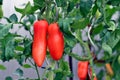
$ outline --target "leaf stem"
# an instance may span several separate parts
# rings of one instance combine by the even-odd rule
[[[77,54],[73,53],[69,53],[68,55],[80,61],[83,61],[90,60],[91,57],[82,57]]]
[[[35,67],[38,78],[38,80],[41,80],[40,77],[38,69],[36,64],[35,63]]]
[[[106,5],[105,0],[102,0],[102,4],[104,4],[102,6],[103,18],[105,24],[107,24],[106,18],[105,5],[105,3]]]

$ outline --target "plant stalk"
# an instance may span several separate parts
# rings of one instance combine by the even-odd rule
[[[40,78],[40,75],[36,64],[35,63],[35,67],[38,78],[38,80],[42,80]]]

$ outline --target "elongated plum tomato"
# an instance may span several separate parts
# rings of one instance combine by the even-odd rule
[[[33,30],[34,30],[33,42],[32,49],[32,55],[33,59],[38,66],[41,67],[43,63],[46,56],[47,42],[47,36],[48,22],[45,20],[38,20],[40,21],[36,21],[33,26],[34,26]]]
[[[57,23],[53,23],[49,25],[48,30],[48,39],[47,44],[48,42],[48,48],[50,52],[51,57],[55,60],[57,60],[61,59],[62,55],[63,55],[64,47],[64,38],[62,33],[59,28],[59,25]]]
[[[78,74],[78,78],[81,80],[86,80],[87,75],[88,71],[88,66],[89,62],[87,61],[79,61],[78,64],[78,68],[77,72]]]

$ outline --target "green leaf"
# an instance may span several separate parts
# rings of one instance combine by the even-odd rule
[[[28,22],[29,20],[32,25],[36,19],[35,15],[29,15],[27,16],[28,18]]]
[[[20,8],[15,7],[15,10],[23,15],[22,16],[21,18],[22,18],[26,15],[29,14],[33,14],[35,10],[33,9],[33,5],[32,7],[30,2],[28,2],[25,7],[25,8],[22,9]]]
[[[73,18],[65,18],[67,19],[60,18],[58,21],[58,22],[61,28],[62,27],[63,27],[63,31],[66,33],[69,33],[69,29],[70,25],[73,21]]]
[[[10,29],[13,25],[11,23],[9,24],[5,24],[7,25],[0,24],[0,39],[7,35],[8,34]]]
[[[92,31],[92,35],[96,35],[100,33],[101,31],[102,33],[103,28],[104,30],[103,24],[99,23],[101,24],[99,24],[91,30],[94,30]]]
[[[55,76],[54,80],[66,80],[67,77],[71,75],[70,66],[69,68],[69,63],[66,61],[60,60],[59,67],[59,69],[55,70],[56,75]]]
[[[106,73],[102,70],[100,70],[97,76],[98,79],[101,80],[102,80],[102,78],[105,74]]]
[[[3,52],[0,57],[2,57],[0,58],[4,61],[8,61],[14,57],[15,55],[15,51],[14,53],[15,45],[14,47],[15,43],[14,41],[15,35],[9,33],[9,34],[4,37],[4,39],[1,39],[2,48],[2,52]]]
[[[67,1],[63,0],[55,0],[57,4],[58,7],[65,7],[67,5]]]
[[[19,8],[15,7],[15,10],[20,13],[23,14],[24,13],[24,9]]]
[[[30,39],[25,38],[23,41],[24,43],[24,49],[23,54],[27,56],[27,57],[31,56],[32,50],[31,52],[32,42]]]
[[[19,55],[17,55],[16,59],[21,66],[24,64],[22,63],[26,61],[25,60],[28,56],[23,55],[19,53]]]
[[[2,5],[3,1],[4,0],[0,0],[0,5]]]
[[[59,66],[63,71],[62,71],[64,76],[69,76],[71,73],[69,65],[70,64],[66,61],[61,60]]]
[[[5,66],[0,64],[0,70],[6,70],[6,67]]]
[[[64,76],[62,72],[58,72],[57,74],[56,72],[56,75],[54,79],[55,80],[66,80],[62,78],[64,77],[62,76]]]
[[[77,42],[77,40],[72,36],[68,34],[68,36],[66,33],[64,40],[65,40],[65,44],[66,42],[68,46],[73,48]]]
[[[0,20],[3,16],[3,14],[2,5],[0,5]]]
[[[68,11],[68,13],[72,11],[74,7],[74,2],[70,1],[68,4],[67,13]]]
[[[9,18],[9,20],[13,23],[14,23],[18,22],[18,18],[17,18],[16,14],[12,14]]]
[[[86,27],[89,23],[89,19],[87,18],[83,18],[81,19],[76,21],[76,19],[74,22],[72,26],[70,27],[77,29],[82,29]]]
[[[23,22],[20,23],[24,26],[25,30],[30,30],[31,29],[31,25],[33,25],[33,24],[36,19],[35,15],[28,15],[24,17]]]
[[[108,3],[109,4],[114,6],[118,6],[120,4],[120,0],[109,0]],[[117,80],[117,79],[116,78],[116,80]]]
[[[104,43],[102,43],[102,47],[104,50],[105,51],[109,53],[111,56],[112,52],[112,49],[108,44]]]
[[[24,76],[23,75],[23,70],[22,70],[19,68],[18,67],[14,73],[16,75],[20,77]]]
[[[109,26],[108,30],[115,31],[116,27],[115,23],[112,21],[111,20],[108,24]]]
[[[25,48],[21,46],[17,46],[16,45],[15,50],[19,51],[23,51],[24,49]]]
[[[9,76],[4,79],[6,80],[13,80],[12,77]]]
[[[120,10],[120,7],[115,7],[111,5],[106,5],[106,10],[105,14],[106,16],[105,17],[107,21],[110,21],[112,16],[115,12]]]
[[[120,40],[120,29],[116,29],[109,37],[107,43],[111,48],[114,48]]]
[[[90,10],[92,6],[92,0],[80,0],[80,8],[81,14],[85,17],[86,17]]]
[[[24,64],[23,67],[26,68],[31,68],[31,65],[27,64]]]
[[[48,74],[48,80],[54,80],[54,75],[53,71],[49,71]]]
[[[35,6],[39,8],[43,7],[45,4],[45,0],[33,0],[34,4],[34,6]]]

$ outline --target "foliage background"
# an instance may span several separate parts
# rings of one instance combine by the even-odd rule
[[[56,74],[54,78],[54,79],[59,80],[59,75],[63,80],[73,75],[75,75],[70,73],[70,69],[73,64],[74,66],[74,62],[71,66],[71,63],[69,63],[75,59],[76,63],[80,60],[90,60],[90,65],[93,69],[98,78],[98,80],[102,80],[103,77],[107,80],[116,79],[114,80],[119,80],[120,66],[120,58],[119,54],[120,46],[119,48],[120,38],[120,17],[119,13],[120,9],[120,1],[118,0],[65,0],[67,1],[59,0],[33,0],[33,4],[29,2],[25,4],[22,4],[23,8],[20,8],[15,6],[14,8],[16,12],[12,14],[9,15],[11,16],[2,16],[2,20],[6,20],[6,23],[4,23],[0,22],[0,52],[1,54],[0,59],[4,62],[12,60],[16,60],[23,68],[32,68],[32,67],[36,68],[36,66],[31,64],[25,64],[26,60],[30,61],[31,59],[31,48],[33,31],[32,30],[32,26],[34,22],[37,18],[43,18],[47,19],[50,23],[56,21],[59,23],[61,31],[64,33],[65,41],[65,49],[63,59],[58,62],[59,64],[57,69],[53,66],[57,63],[53,61],[50,61],[51,66],[46,66],[51,69],[48,73],[46,70],[46,74],[45,77],[53,77],[53,73]],[[111,76],[106,70],[105,65],[106,63],[110,63],[113,69],[114,73],[115,74]],[[22,68],[17,68],[15,72],[21,79],[24,78],[23,73],[24,75],[24,70],[20,69]],[[76,45],[76,44],[80,46],[81,50],[81,53],[73,52]],[[28,37],[22,34],[23,32],[18,33],[19,29],[23,30],[24,32],[25,33],[30,34],[31,37]],[[5,66],[1,64],[0,67],[1,70],[6,70],[6,66]],[[113,18],[117,11],[118,15],[117,18]],[[71,56],[73,57],[68,57],[67,61],[63,60],[66,58],[65,56]],[[101,69],[97,74],[96,73],[96,69]],[[7,6],[10,4],[4,3],[2,4]],[[48,53],[47,58],[51,60]],[[17,30],[13,30],[17,25]],[[11,77],[7,77],[6,79],[12,79]],[[60,69],[64,69],[67,71],[65,72]],[[94,54],[90,55],[92,51]],[[72,73],[77,73],[73,70],[74,72]],[[20,17],[17,16],[20,15]],[[93,57],[91,56],[94,55]]]

